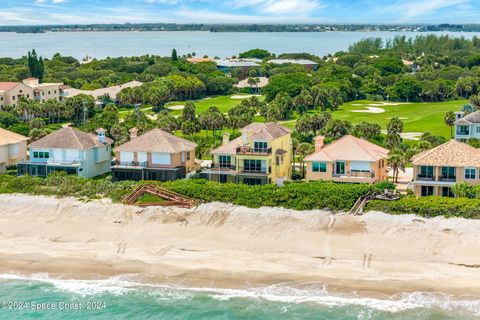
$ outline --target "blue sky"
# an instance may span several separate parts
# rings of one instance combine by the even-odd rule
[[[0,25],[62,24],[165,22],[188,23],[415,23],[480,23],[480,11],[479,0],[224,0],[82,0],[0,0]]]

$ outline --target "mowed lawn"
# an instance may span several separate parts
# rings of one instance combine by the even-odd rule
[[[237,105],[240,104],[243,99],[238,97],[243,96],[246,98],[250,97],[252,95],[244,94],[233,94],[235,95],[218,96],[214,97],[210,97],[198,100],[192,101],[196,104],[197,115],[207,110],[212,106],[216,106],[221,112],[226,113],[232,108]],[[165,108],[176,106],[181,106],[185,105],[186,101],[175,101],[169,103],[165,105]],[[180,110],[171,110],[171,115],[180,115],[182,111]],[[263,99],[263,97],[259,96],[258,99]]]
[[[461,100],[433,103],[400,103],[385,101],[376,101],[360,100],[346,103],[337,110],[332,113],[333,118],[347,120],[355,124],[364,121],[378,123],[385,130],[390,119],[394,117],[399,117],[404,123],[404,132],[409,133],[422,133],[429,132],[435,135],[440,135],[446,138],[450,138],[450,128],[444,122],[445,113],[449,111],[459,111],[463,105],[467,103],[467,100]],[[286,127],[294,128],[296,120],[291,120],[283,122]],[[318,111],[310,111],[313,113]]]
[[[463,105],[467,103],[465,99],[452,101],[433,103],[403,103],[397,104],[393,102],[363,101],[357,101],[346,103],[337,111],[332,114],[334,118],[346,120],[356,123],[363,121],[375,122],[381,125],[382,129],[386,129],[389,120],[394,117],[399,117],[404,123],[404,132],[429,132],[435,135],[440,135],[446,138],[450,138],[450,129],[444,122],[444,117],[447,111],[459,111]],[[386,111],[381,113],[353,112],[351,110],[369,110],[366,108],[379,108],[371,110],[378,112],[382,109]]]

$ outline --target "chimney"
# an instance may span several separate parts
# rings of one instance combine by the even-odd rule
[[[317,152],[321,150],[323,148],[324,144],[325,137],[320,135],[314,138],[315,148],[315,152]]]
[[[224,132],[223,135],[223,145],[225,145],[229,143],[230,141],[230,134],[228,132]]]
[[[137,138],[138,129],[135,127],[134,127],[129,130],[130,136],[130,140],[133,140]]]
[[[105,143],[105,134],[106,130],[102,128],[98,128],[96,131],[97,135],[97,138],[99,142],[104,143]]]

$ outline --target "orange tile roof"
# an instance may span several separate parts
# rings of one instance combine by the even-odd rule
[[[14,89],[16,86],[20,84],[20,82],[0,82],[0,90],[2,90],[6,91]]]
[[[27,137],[2,128],[0,128],[0,145],[4,145],[13,144],[28,140],[28,137]]]
[[[467,166],[480,167],[480,149],[477,149],[466,144],[455,140],[450,140],[444,144],[418,154],[412,158],[412,163],[415,165],[441,166],[462,167]]]
[[[129,141],[115,148],[115,151],[138,152],[149,152],[172,153],[177,153],[187,151],[191,151],[195,149],[197,145],[194,143],[161,130],[157,128],[149,131],[140,136]]]
[[[320,150],[306,157],[305,156],[305,161],[319,161],[332,162],[337,160],[350,161],[363,161],[374,162],[388,157],[389,150],[381,147],[366,140],[355,137],[351,135],[347,135],[325,146]]]

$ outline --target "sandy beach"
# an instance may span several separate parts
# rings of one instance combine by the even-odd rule
[[[0,195],[0,273],[16,273],[20,274],[47,273],[52,276],[67,279],[99,279],[121,274],[135,274],[146,281],[225,288],[240,288],[262,286],[279,283],[319,282],[328,286],[329,290],[391,295],[400,292],[426,291],[448,293],[454,295],[480,295],[480,221],[460,219],[426,219],[413,216],[395,216],[373,212],[357,217],[320,211],[302,212],[276,208],[251,209],[219,203],[204,204],[194,209],[166,208],[142,208],[112,204],[107,200],[83,202],[68,198],[64,199],[21,195]]]

